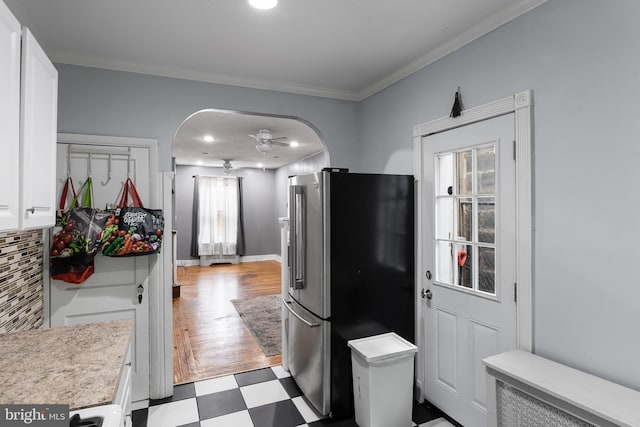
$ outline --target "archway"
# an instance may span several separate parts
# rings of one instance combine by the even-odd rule
[[[230,280],[233,289],[215,295],[205,291],[210,298],[225,299],[221,304],[218,300],[215,306],[191,308],[185,310],[203,310],[185,315],[208,319],[209,332],[199,331],[201,335],[212,335],[217,323],[225,325],[237,324],[237,315],[228,300],[234,293],[251,285],[254,293],[275,292],[273,287],[260,289],[260,278],[269,275],[269,271],[281,258],[279,217],[287,216],[287,185],[289,176],[317,172],[330,165],[328,149],[319,131],[312,125],[299,118],[213,109],[205,109],[193,113],[183,121],[176,132],[172,145],[173,168],[176,175],[174,183],[174,206],[176,237],[176,264],[183,271],[198,272],[206,281],[221,281],[236,273],[235,279]],[[193,252],[194,232],[194,176],[241,177],[245,251],[239,257],[221,258],[212,262],[240,262],[239,266],[210,266],[212,261]],[[209,366],[196,369],[204,375],[181,377],[174,372],[177,383],[203,379],[232,372],[211,370]],[[279,358],[256,356],[255,365],[247,364],[245,359],[237,364],[254,369],[281,363]],[[189,350],[193,352],[221,351],[220,345],[209,341],[209,350],[205,345]],[[263,270],[244,270],[258,265],[264,266]],[[193,282],[188,282],[189,292],[195,292]],[[242,281],[250,275],[259,276],[254,280]],[[208,360],[203,354],[193,360]],[[174,316],[174,323],[185,321]],[[174,310],[181,310],[174,300]],[[193,325],[188,333],[196,334]],[[217,358],[235,357],[231,354]],[[174,371],[180,363],[174,363]],[[180,274],[175,276],[180,283]],[[246,355],[252,351],[242,351]],[[248,335],[242,332],[235,335]]]

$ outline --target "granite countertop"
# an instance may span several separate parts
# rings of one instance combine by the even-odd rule
[[[76,326],[70,326],[0,334],[0,404],[70,404],[70,410],[113,403],[117,391],[117,387],[133,328],[133,320],[120,320]]]

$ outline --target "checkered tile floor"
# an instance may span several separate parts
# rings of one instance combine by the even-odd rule
[[[173,396],[166,399],[149,401],[148,407],[133,411],[133,427],[301,427],[319,427],[323,426],[344,427],[356,427],[355,421],[351,420],[336,421],[324,419],[315,412],[307,402],[291,377],[281,366],[277,366],[223,377],[175,386]],[[427,427],[447,427],[453,426],[442,417],[442,413],[424,404],[413,406],[413,416],[414,426]]]

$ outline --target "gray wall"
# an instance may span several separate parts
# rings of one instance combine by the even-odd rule
[[[449,115],[456,87],[461,86],[465,108],[477,106],[528,88],[533,89],[535,101],[534,179],[535,183],[534,338],[537,353],[640,390],[638,363],[640,352],[639,314],[640,288],[637,270],[637,218],[640,211],[639,171],[640,157],[640,120],[634,103],[640,96],[640,54],[638,49],[640,4],[637,0],[553,0],[543,5],[364,101],[359,107],[360,167],[365,172],[412,173],[412,126]]]
[[[150,138],[159,140],[159,163],[161,170],[171,170],[171,145],[178,126],[191,114],[204,108],[214,108],[298,117],[314,125],[319,131],[327,145],[332,156],[342,159],[344,164],[353,168],[357,163],[356,142],[357,136],[357,104],[353,102],[208,83],[60,64],[56,64],[59,74],[59,105],[58,128],[59,132]]]
[[[275,208],[276,189],[275,182],[276,171],[269,170],[263,171],[259,169],[241,169],[232,171],[231,176],[243,177],[243,210],[244,218],[246,255],[280,254],[279,229]],[[190,255],[191,240],[194,175],[217,176],[222,176],[221,168],[215,168],[188,166],[176,166],[175,190],[176,210],[176,229],[178,233],[178,249],[177,258],[181,260],[193,259]]]
[[[195,112],[205,108],[213,108],[298,117],[313,125],[318,131],[331,153],[341,159],[343,164],[353,168],[357,165],[357,104],[353,102],[231,86],[61,64],[56,64],[59,74],[59,105],[58,132],[136,137],[157,139],[159,143],[159,164],[161,170],[171,170],[171,145],[175,134],[182,121]],[[247,243],[247,255],[279,254],[279,228],[276,219],[270,229],[247,226],[247,235],[251,238]],[[188,256],[189,243],[179,237],[178,257]],[[276,198],[268,200],[268,214],[272,216]],[[255,198],[271,193],[255,191]],[[286,189],[281,189],[277,196],[279,201]],[[179,231],[181,236],[186,235],[181,225]],[[253,210],[247,215],[257,215],[259,211]],[[178,202],[177,212],[183,208]],[[259,224],[258,220],[247,224]],[[248,193],[254,188],[247,188]],[[184,213],[179,216],[184,220]],[[265,224],[271,220],[264,219]]]

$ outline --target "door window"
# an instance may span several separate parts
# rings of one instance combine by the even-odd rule
[[[440,153],[435,156],[435,201],[434,248],[436,269],[435,279],[436,283],[485,295],[496,295],[496,244],[496,147],[492,144],[456,151]]]

